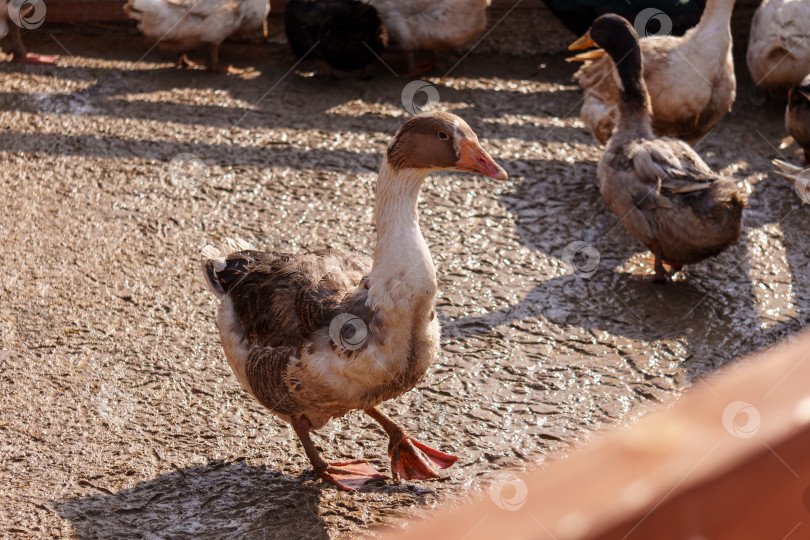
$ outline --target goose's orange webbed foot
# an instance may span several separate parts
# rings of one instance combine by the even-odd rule
[[[13,62],[25,63],[35,65],[47,65],[55,63],[59,56],[57,55],[43,55],[31,53],[26,53],[22,55],[15,54],[11,57]]]
[[[389,453],[391,458],[391,469],[394,476],[409,479],[429,479],[439,477],[438,470],[450,467],[457,461],[458,457],[435,449],[421,443],[403,434],[402,439],[397,442],[392,441],[391,449]]]
[[[355,461],[337,462],[329,463],[326,467],[315,471],[323,480],[334,485],[344,491],[352,491],[362,488],[367,482],[377,479],[386,479],[390,478],[388,475],[382,474],[372,467],[367,464],[366,460],[353,460]]]

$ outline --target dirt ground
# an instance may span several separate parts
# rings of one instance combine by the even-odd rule
[[[316,480],[291,430],[271,416],[241,389],[224,360],[214,321],[217,302],[198,276],[199,253],[204,244],[230,236],[244,237],[260,247],[281,251],[335,246],[371,252],[374,178],[389,137],[408,116],[400,99],[406,82],[378,63],[366,81],[352,74],[333,81],[312,62],[299,65],[279,47],[228,44],[221,56],[253,69],[241,77],[175,70],[166,58],[130,30],[26,35],[32,50],[65,55],[57,66],[0,65],[0,191],[3,201],[0,291],[0,536],[104,538],[329,538],[348,533],[377,534],[427,514],[439,503],[461,501],[507,467],[530,468],[559,457],[604,426],[628,421],[675,398],[692,383],[747,353],[770,346],[807,325],[810,311],[810,212],[787,182],[772,173],[771,158],[797,159],[792,149],[777,149],[784,134],[782,105],[765,100],[752,87],[743,62],[737,65],[740,88],[734,110],[696,147],[712,167],[734,176],[751,194],[741,241],[720,257],[690,267],[667,287],[636,279],[649,272],[643,247],[625,232],[600,196],[594,175],[601,150],[577,116],[581,95],[562,56],[443,55],[434,74],[424,77],[438,92],[441,106],[464,117],[511,177],[502,183],[467,174],[436,174],[426,183],[420,209],[423,230],[437,265],[444,352],[417,389],[383,406],[422,440],[461,456],[442,481],[371,483],[358,493],[340,493]],[[366,457],[387,471],[386,437],[370,420],[355,412],[321,430],[315,439],[329,459]],[[599,253],[599,268],[590,278],[574,275],[561,258],[573,241],[588,241]]]

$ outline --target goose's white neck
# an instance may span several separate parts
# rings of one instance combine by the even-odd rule
[[[699,22],[691,32],[697,35],[701,35],[702,39],[692,40],[703,49],[711,45],[719,45],[725,42],[728,45],[730,41],[730,24],[731,14],[736,0],[708,0],[701,18]]]
[[[377,240],[374,252],[372,270],[369,276],[369,299],[378,309],[395,310],[412,300],[432,300],[436,292],[435,268],[427,245],[420,231],[417,207],[420,189],[429,171],[409,169],[394,170],[384,157],[376,186],[376,205],[374,215],[377,232]]]

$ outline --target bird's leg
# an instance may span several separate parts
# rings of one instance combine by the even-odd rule
[[[373,407],[364,410],[367,414],[381,425],[390,438],[388,451],[391,459],[391,469],[395,478],[402,477],[408,479],[424,479],[435,478],[439,476],[437,470],[447,468],[454,464],[458,458],[425,445],[410,437],[404,429],[377,408]]]
[[[12,61],[33,64],[52,64],[60,57],[53,55],[40,55],[27,52],[21,37],[20,27],[12,21],[8,20],[12,49]]]
[[[209,47],[208,70],[214,73],[241,74],[244,70],[236,68],[230,65],[222,66],[219,62],[219,44],[210,44]]]
[[[435,68],[437,59],[435,49],[432,54],[431,60],[416,62],[414,51],[407,51],[408,73],[398,75],[405,78],[413,78],[415,79],[421,77],[423,73],[431,70]]]
[[[203,69],[204,67],[200,62],[190,59],[187,54],[183,53],[178,58],[177,62],[176,67],[181,69],[185,68],[194,69]]]
[[[369,481],[375,479],[383,479],[390,478],[386,475],[381,474],[372,467],[366,464],[366,460],[358,460],[329,463],[322,459],[309,434],[311,425],[307,417],[303,416],[292,421],[292,426],[302,444],[315,472],[324,480],[345,491],[350,491],[360,488]]]
[[[437,54],[435,50],[431,50],[431,54],[430,59],[422,61],[416,64],[416,69],[422,72],[427,72],[432,70],[436,67],[437,61]]]
[[[651,278],[648,274],[633,277],[641,281],[651,281],[654,283],[668,283],[671,278],[670,273],[680,271],[684,265],[678,264],[664,263],[663,254],[659,244],[654,241],[649,247],[652,253],[652,257],[645,255],[643,259],[645,263],[653,266],[655,273]],[[666,266],[670,267],[669,271]]]
[[[668,273],[664,267],[663,263],[663,259],[660,252],[655,252],[655,261],[654,265],[655,269],[655,275],[653,279],[653,283],[667,283],[669,278]]]
[[[208,70],[215,72],[219,72],[221,68],[219,65],[219,60],[218,56],[219,44],[209,44],[209,49]]]
[[[409,49],[406,53],[407,65],[408,72],[405,76],[413,75],[417,72],[416,67],[415,51]]]

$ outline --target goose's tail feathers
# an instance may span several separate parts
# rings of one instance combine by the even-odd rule
[[[251,243],[239,238],[226,238],[221,249],[209,244],[202,249],[202,258],[201,265],[203,276],[208,287],[220,300],[227,294],[226,283],[218,274],[222,273],[228,269],[228,264],[226,259],[230,254],[242,251],[255,251],[256,249]]]

